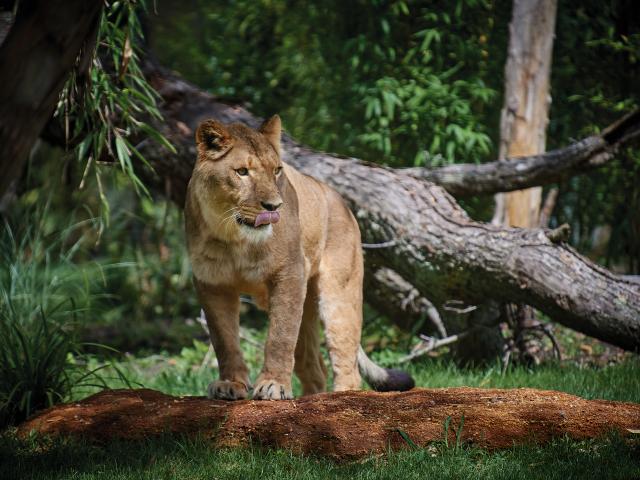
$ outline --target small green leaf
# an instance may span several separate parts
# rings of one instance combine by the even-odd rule
[[[406,432],[401,429],[396,429],[396,430],[404,441],[408,444],[411,449],[415,450],[419,449],[418,445],[412,440]]]

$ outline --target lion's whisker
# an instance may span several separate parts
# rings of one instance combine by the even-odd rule
[[[239,213],[239,208],[237,207],[232,207],[232,208],[226,211],[225,213],[226,213],[230,211],[232,212],[218,221],[218,225],[222,224],[223,226],[231,219],[236,217],[237,213]]]

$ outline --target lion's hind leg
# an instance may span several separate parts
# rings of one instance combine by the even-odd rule
[[[302,385],[303,395],[307,395],[326,391],[327,371],[320,349],[320,342],[319,319],[317,292],[314,285],[309,285],[303,311],[303,316],[295,352],[295,365],[294,370]]]
[[[325,336],[333,372],[333,391],[357,390],[361,388],[361,378],[357,363],[357,355],[360,344],[362,321],[362,264],[357,262],[357,253],[355,262],[344,262],[344,258],[328,256],[323,259],[324,264],[321,268],[318,282],[319,312],[325,331]]]

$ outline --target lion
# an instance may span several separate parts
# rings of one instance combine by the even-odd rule
[[[198,298],[204,310],[219,365],[219,378],[208,386],[208,397],[217,399],[234,400],[249,398],[264,400],[293,399],[291,383],[294,371],[301,383],[303,396],[326,390],[327,372],[320,349],[319,323],[323,324],[333,375],[334,391],[360,390],[362,376],[372,388],[379,391],[406,390],[414,386],[414,380],[404,372],[382,368],[371,361],[360,346],[363,299],[363,258],[360,232],[357,222],[339,194],[325,184],[296,170],[281,160],[281,119],[276,114],[255,130],[238,123],[225,125],[215,120],[205,120],[196,130],[197,158],[188,187],[185,208],[186,239]],[[253,387],[239,346],[239,307],[241,294],[250,295],[259,307],[268,312],[269,322],[262,369]]]

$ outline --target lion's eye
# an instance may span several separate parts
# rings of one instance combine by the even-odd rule
[[[235,170],[238,175],[241,176],[247,176],[248,174],[248,169],[243,167]]]
[[[282,167],[277,167],[275,170],[275,175],[278,176],[280,175],[282,171]]]

